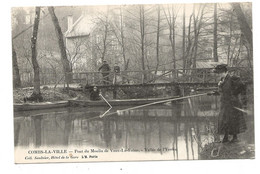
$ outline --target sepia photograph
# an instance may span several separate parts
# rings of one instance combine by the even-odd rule
[[[11,30],[12,82],[13,114],[12,118],[14,147],[14,164],[32,163],[70,163],[142,161],[231,160],[255,160],[254,82],[253,35],[252,2],[213,2],[206,3],[129,4],[107,5],[23,6],[11,7]]]

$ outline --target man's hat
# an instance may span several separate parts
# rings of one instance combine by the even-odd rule
[[[222,73],[227,71],[227,64],[220,64],[216,66],[213,70],[214,73]]]

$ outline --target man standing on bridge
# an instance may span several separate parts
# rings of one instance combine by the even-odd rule
[[[233,135],[233,140],[232,138],[231,142],[236,142],[238,141],[237,134],[244,132],[245,132],[246,128],[246,125],[243,113],[238,109],[242,107],[242,105],[239,98],[239,94],[245,94],[246,89],[245,86],[238,76],[230,75],[227,69],[227,65],[225,64],[221,64],[216,66],[213,72],[217,73],[220,75],[221,79],[218,84],[218,91],[214,91],[209,93],[209,95],[220,95],[220,110],[218,120],[218,134],[220,135],[224,135],[222,142],[223,143],[229,142],[228,137],[229,135]]]
[[[103,65],[102,63],[101,67],[99,67],[98,71],[101,71],[103,78],[103,83],[105,84],[109,84],[109,79],[110,67],[106,60],[103,60]]]

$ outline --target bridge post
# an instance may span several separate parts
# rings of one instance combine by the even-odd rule
[[[117,91],[115,90],[117,90],[115,86],[113,88],[113,99],[116,99],[117,97]]]
[[[113,83],[113,87],[114,85],[113,90],[113,99],[116,99],[117,97],[117,92],[116,89],[117,91],[115,84],[116,86],[117,80],[117,74],[118,73],[114,72]]]

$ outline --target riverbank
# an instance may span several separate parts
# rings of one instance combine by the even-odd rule
[[[199,155],[201,160],[207,160],[226,159],[255,159],[255,148],[254,144],[248,144],[244,142],[230,143],[213,143],[215,142],[207,144],[202,148],[202,150]]]
[[[68,90],[63,87],[56,87],[56,88],[44,86],[42,87],[41,88],[41,94],[43,98],[43,102],[48,102],[61,101],[68,100],[72,98],[82,98],[80,99],[86,98],[87,100],[87,93],[80,90],[75,91],[73,90]],[[14,89],[13,92],[13,102],[16,103],[24,103],[24,98],[27,97],[31,96],[32,92],[33,94],[33,88],[31,87],[27,87],[29,88],[24,88]],[[33,103],[29,101],[28,101],[28,103]]]
[[[50,85],[48,86],[41,86],[41,94],[43,98],[43,102],[65,101],[70,99],[75,98],[82,100],[89,100],[89,90],[85,89],[83,92],[83,88],[76,84],[72,85],[71,84],[69,89],[68,89],[63,86],[59,86],[55,87]],[[176,92],[172,93],[171,88],[162,88],[158,89],[156,88],[151,87],[147,88],[138,88],[118,89],[117,91],[116,98],[119,99],[133,99],[148,98],[153,98],[168,97],[174,94],[176,94],[175,96],[177,96]],[[33,87],[28,87],[24,88],[21,88],[13,89],[13,97],[14,103],[24,103],[24,98],[27,97],[27,98],[31,96],[33,92]],[[113,99],[113,91],[111,90],[102,89],[101,91],[103,95],[106,99]],[[33,102],[28,100],[27,103],[35,103]]]

